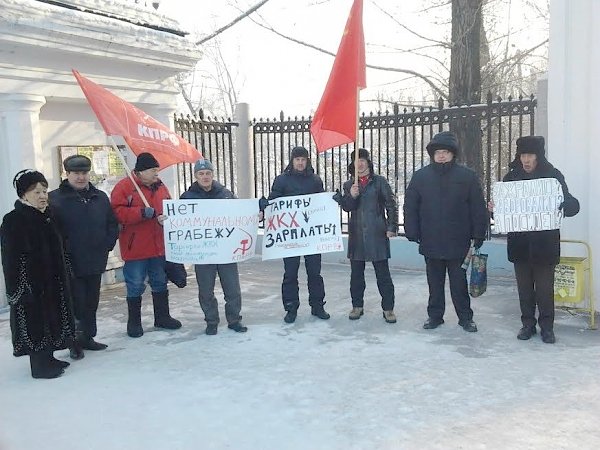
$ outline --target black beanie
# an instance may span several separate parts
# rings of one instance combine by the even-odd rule
[[[517,157],[522,154],[535,154],[539,158],[545,158],[545,140],[543,136],[524,136],[517,139],[516,144],[517,145],[516,154]]]
[[[452,152],[455,156],[459,151],[459,147],[457,137],[454,132],[447,131],[443,131],[435,135],[426,147],[428,154],[432,159],[436,150],[440,150],[444,149]]]
[[[299,146],[297,146],[292,149],[290,157],[290,160],[294,160],[292,159],[299,157],[309,158],[309,153],[307,149],[303,147]]]
[[[17,173],[13,179],[13,185],[17,192],[18,197],[20,198],[33,186],[37,185],[37,183],[40,183],[46,187],[48,187],[48,183],[44,175],[37,171],[29,169],[21,171]]]
[[[138,155],[134,169],[134,171],[140,172],[149,169],[154,168],[158,168],[159,164],[155,157],[151,154],[146,152]]]
[[[89,172],[91,169],[91,160],[85,156],[81,155],[71,155],[64,160],[63,164],[65,171],[70,172]]]

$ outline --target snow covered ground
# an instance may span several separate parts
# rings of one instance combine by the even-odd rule
[[[110,345],[106,352],[87,352],[84,360],[73,362],[61,379],[37,381],[30,377],[27,358],[12,358],[8,314],[0,314],[0,450],[79,449],[521,449],[597,449],[600,442],[600,332],[586,330],[587,318],[557,311],[555,346],[542,343],[538,335],[524,343],[515,338],[520,325],[516,290],[512,280],[491,279],[486,295],[472,301],[479,332],[471,335],[459,328],[448,296],[445,325],[429,332],[420,328],[426,316],[427,287],[424,272],[395,271],[397,325],[383,322],[372,268],[368,270],[366,312],[359,321],[349,321],[349,266],[323,265],[330,321],[310,317],[305,288],[301,289],[302,304],[296,324],[284,324],[280,299],[281,261],[261,262],[257,260],[240,265],[243,293],[243,314],[248,333],[238,334],[221,325],[217,336],[206,336],[194,279],[183,291],[172,287],[172,312],[185,326],[176,332],[154,330],[149,293],[144,296],[144,337],[131,340],[125,333],[126,311],[123,286],[104,291],[101,303],[98,339]]]

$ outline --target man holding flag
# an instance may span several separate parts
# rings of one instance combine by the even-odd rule
[[[158,177],[159,163],[152,154],[145,152],[138,155],[132,178],[128,177],[118,182],[111,194],[111,205],[121,226],[119,237],[121,257],[124,261],[123,274],[126,282],[128,311],[127,333],[131,337],[140,337],[144,334],[141,322],[141,303],[147,277],[151,288],[154,308],[154,327],[169,329],[179,329],[182,323],[170,316],[168,299],[167,278],[164,267],[165,263],[165,254],[162,224],[166,218],[162,209],[163,200],[172,198],[167,188]],[[148,203],[147,207],[141,196],[143,194]]]

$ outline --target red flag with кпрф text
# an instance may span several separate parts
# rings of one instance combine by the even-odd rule
[[[330,148],[356,141],[358,122],[358,102],[359,90],[366,87],[365,47],[362,20],[363,0],[354,0],[330,75],[324,92],[311,124],[310,131],[315,141],[318,152],[322,152]]]
[[[185,162],[193,163],[202,158],[201,153],[194,147],[167,127],[150,116],[143,111],[110,92],[103,87],[80,75],[78,71],[72,70],[87,100],[107,135],[123,137],[133,152],[137,155],[143,152],[150,152],[157,160],[161,169],[176,163]]]

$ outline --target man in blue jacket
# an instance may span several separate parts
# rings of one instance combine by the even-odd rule
[[[284,197],[320,193],[324,191],[322,179],[314,171],[310,162],[308,150],[303,147],[295,147],[291,151],[289,164],[282,173],[276,177],[272,185],[269,200]],[[304,255],[309,295],[309,304],[311,308],[311,314],[321,319],[327,320],[331,317],[324,309],[324,299],[325,295],[324,284],[321,274],[321,254]],[[299,293],[298,274],[300,263],[300,256],[284,258],[284,275],[282,285],[282,300],[286,313],[284,320],[287,324],[295,322],[299,305]]]
[[[118,224],[106,194],[95,187],[90,182],[91,160],[83,155],[73,155],[66,158],[63,163],[67,178],[61,182],[59,188],[49,193],[49,202],[57,217],[65,237],[67,254],[70,258],[73,275],[71,283],[74,308],[77,325],[77,340],[84,349],[95,351],[104,349],[108,346],[93,339],[97,333],[96,313],[98,308],[102,273],[105,271],[109,252],[114,248],[119,233]],[[76,349],[71,349],[72,357],[77,359]]]
[[[476,332],[477,328],[474,322],[467,285],[466,272],[462,265],[467,254],[472,240],[475,248],[480,248],[484,240],[489,220],[480,182],[475,172],[457,163],[456,158],[459,148],[456,136],[451,131],[437,133],[426,147],[431,160],[430,164],[415,172],[405,193],[404,212],[404,226],[407,239],[419,243],[419,252],[425,257],[427,278],[429,287],[428,318],[422,328],[433,329],[444,323],[445,301],[444,285],[447,271],[449,278],[451,296],[460,325],[465,331]]]
[[[247,332],[247,327],[241,324],[241,290],[237,263],[230,263],[226,264],[195,264],[195,270],[199,293],[199,303],[204,313],[207,326],[205,331],[206,335],[217,335],[219,320],[218,302],[214,294],[214,289],[217,273],[223,290],[225,302],[225,312],[228,328],[236,332]],[[181,195],[180,199],[232,199],[236,197],[227,189],[214,179],[214,168],[210,160],[204,159],[195,163],[194,172],[196,180],[187,191]]]

